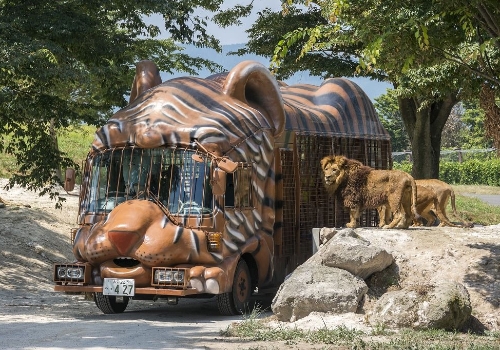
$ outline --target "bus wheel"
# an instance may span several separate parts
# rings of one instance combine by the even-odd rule
[[[231,292],[221,294],[217,295],[217,301],[219,312],[223,315],[232,315],[243,314],[249,303],[250,297],[252,293],[252,283],[248,266],[244,260],[240,260],[236,268]]]
[[[95,303],[100,310],[105,314],[111,314],[120,313],[124,312],[127,306],[129,301],[129,297],[125,296],[123,297],[119,297],[107,295],[103,295],[103,293],[94,293],[94,299]]]

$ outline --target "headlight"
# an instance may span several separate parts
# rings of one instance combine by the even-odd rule
[[[154,281],[158,283],[162,283],[169,282],[172,280],[172,271],[158,270],[156,270],[155,273],[155,277]]]
[[[188,282],[185,278],[189,275],[187,274],[188,269],[180,268],[160,268],[156,267],[152,269],[154,270],[152,285],[181,287],[185,288]]]
[[[79,267],[77,268],[67,268],[66,271],[66,275],[68,278],[77,279],[82,279],[83,277],[83,268]]]
[[[58,267],[57,270],[57,276],[62,279],[66,278],[71,279],[83,279],[84,273],[84,269],[81,267]]]
[[[54,280],[57,282],[71,281],[76,282],[83,282],[85,279],[85,266],[79,265],[70,265],[63,264],[59,265],[55,265],[55,271]]]
[[[60,278],[65,278],[66,276],[66,268],[64,267],[58,267],[57,270],[57,276]]]
[[[184,271],[162,270],[156,270],[155,272],[155,276],[154,281],[158,283],[164,283],[169,282],[182,283],[184,280]]]

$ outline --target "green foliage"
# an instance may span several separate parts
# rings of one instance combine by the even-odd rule
[[[268,9],[261,11],[257,20],[248,31],[250,38],[245,48],[233,53],[240,55],[251,53],[270,58],[275,55],[275,51],[280,49],[275,45],[282,40],[295,43],[295,45],[286,46],[280,53],[281,60],[278,68],[274,72],[279,79],[286,79],[298,71],[307,71],[314,76],[330,77],[334,76],[353,76],[357,63],[350,58],[357,45],[350,43],[346,37],[345,45],[333,53],[329,46],[310,54],[302,55],[303,51],[302,46],[308,42],[309,32],[304,28],[313,28],[318,25],[324,25],[328,23],[318,7],[311,7],[301,10],[290,6],[284,16],[281,12],[273,12]],[[344,35],[342,32],[337,35]]]
[[[458,148],[463,149],[482,149],[492,147],[492,140],[485,137],[484,122],[484,112],[478,106],[478,100],[470,100],[472,101],[461,102],[455,105],[443,129],[441,137],[441,143],[443,148],[454,149]],[[391,136],[392,148],[393,152],[401,152],[411,148],[398,105],[398,97],[395,90],[387,88],[386,93],[375,99],[374,107],[375,107],[382,123]],[[459,161],[458,156],[454,160]]]
[[[12,175],[10,184],[15,182],[34,190],[39,190],[43,193],[52,193],[58,180],[54,175],[54,170],[76,165],[68,154],[59,150],[55,141],[57,130],[83,122],[89,125],[101,125],[117,108],[125,106],[135,71],[135,62],[144,59],[154,60],[164,72],[183,71],[194,74],[198,68],[207,67],[213,71],[220,69],[219,65],[201,58],[192,58],[182,53],[182,47],[175,42],[220,48],[218,41],[206,32],[206,17],[201,17],[194,13],[195,8],[204,8],[210,11],[217,11],[222,1],[189,0],[173,1],[158,1],[140,0],[131,2],[121,0],[104,2],[76,0],[66,1],[56,0],[20,1],[0,0],[0,153],[4,152],[15,157],[15,171]],[[165,28],[172,38],[159,40],[160,27],[146,23],[147,16],[161,14],[165,21]]]
[[[444,162],[440,163],[440,179],[450,184],[459,184],[460,182],[461,176],[460,167],[460,163],[452,162]]]
[[[461,163],[457,162],[441,162],[440,167],[439,178],[444,181],[450,184],[473,185],[477,185],[500,186],[500,159],[478,160],[472,159]],[[404,162],[394,163],[393,168],[405,171],[406,172],[411,173],[412,169],[412,164],[406,161]]]
[[[401,162],[394,162],[393,165],[393,169],[400,170],[404,171],[410,174],[411,174],[412,170],[412,163],[408,161],[403,161]]]
[[[409,140],[399,109],[397,98],[393,89],[387,89],[385,94],[382,95],[375,99],[374,106],[383,125],[390,135],[391,137],[391,143],[393,152],[400,152],[411,148]]]
[[[485,131],[484,127],[485,115],[484,111],[479,107],[479,103],[477,100],[463,101],[463,114],[461,117],[462,122],[466,125],[466,129],[461,131],[464,144],[460,147],[466,149],[477,148],[479,149],[492,147],[493,141],[485,136]]]

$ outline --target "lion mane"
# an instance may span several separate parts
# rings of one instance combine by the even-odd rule
[[[326,156],[321,161],[321,167],[323,171],[325,187],[332,194],[339,194],[345,207],[350,209],[350,222],[345,226],[350,227],[357,227],[361,212],[366,209],[374,209],[385,208],[392,213],[392,220],[389,224],[385,224],[385,217],[381,218],[381,227],[386,228],[408,228],[414,219],[421,219],[416,210],[417,196],[417,190],[415,182],[412,176],[400,170],[377,170],[365,165],[358,161],[341,156]]]

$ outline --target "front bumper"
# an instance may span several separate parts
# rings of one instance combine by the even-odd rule
[[[135,294],[150,295],[154,295],[175,296],[180,297],[197,294],[200,294],[195,288],[179,289],[159,288],[151,287],[139,287],[135,289]],[[54,286],[54,291],[60,292],[75,293],[102,293],[103,289],[103,286],[87,285],[63,285],[59,284]]]
[[[151,286],[139,287],[135,287],[134,294],[151,295],[177,296],[179,297],[196,294],[200,294],[200,291],[190,285],[189,280],[189,268],[153,267],[152,272]],[[53,279],[56,284],[53,291],[72,293],[103,293],[103,285],[97,285],[92,282],[91,274],[92,266],[87,263],[74,263],[70,264],[54,264],[54,270]],[[154,275],[163,276],[155,279]],[[171,276],[182,276],[175,278]]]

